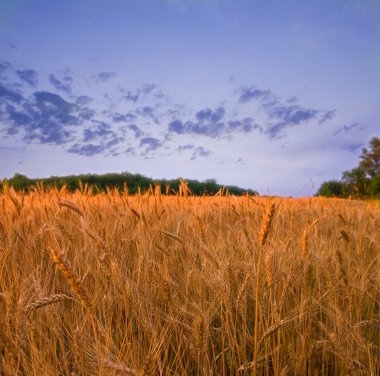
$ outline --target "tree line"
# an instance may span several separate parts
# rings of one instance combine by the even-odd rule
[[[363,148],[359,158],[359,165],[348,171],[343,172],[341,180],[332,180],[324,182],[318,190],[317,195],[331,197],[343,197],[366,198],[372,197],[375,198],[380,198],[380,138],[374,137],[370,140],[368,148]]]
[[[17,172],[12,178],[0,180],[0,191],[3,191],[5,186],[12,187],[17,191],[22,191],[27,192],[39,186],[47,188],[56,187],[61,190],[64,186],[68,191],[73,191],[83,189],[86,185],[92,188],[94,192],[104,192],[108,189],[116,189],[121,192],[127,190],[129,194],[141,193],[156,189],[158,186],[162,193],[169,194],[177,194],[180,190],[181,184],[183,185],[184,180],[180,178],[171,180],[161,179],[156,180],[139,174],[125,173],[92,174],[88,174],[64,176],[53,176],[46,178],[30,178]],[[190,190],[191,194],[199,196],[204,195],[214,195],[220,192],[236,195],[242,195],[246,194],[253,195],[258,195],[256,191],[249,189],[245,189],[235,186],[224,186],[217,183],[215,179],[209,179],[202,182],[195,180],[186,180],[186,186]]]

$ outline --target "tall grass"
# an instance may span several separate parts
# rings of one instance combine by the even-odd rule
[[[380,375],[380,207],[376,203],[322,198],[292,199],[222,196],[194,197],[182,186],[182,196],[164,196],[158,190],[134,196],[112,190],[94,195],[88,189],[73,193],[55,189],[46,190],[41,186],[26,195],[6,189],[0,198],[0,375],[341,375]]]

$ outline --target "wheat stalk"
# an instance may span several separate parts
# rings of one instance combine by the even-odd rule
[[[161,230],[161,232],[164,236],[168,238],[176,241],[180,243],[180,244],[184,244],[183,240],[181,238],[174,234],[166,231],[165,230]]]
[[[265,268],[267,280],[267,283],[269,287],[272,285],[273,281],[273,264],[272,260],[273,256],[269,253],[267,251],[265,259]]]
[[[124,365],[118,362],[114,362],[109,360],[104,360],[103,362],[104,366],[117,372],[122,373],[126,375],[136,375],[136,371],[135,371],[131,368]]]
[[[301,255],[301,259],[304,260],[305,260],[308,254],[309,250],[309,244],[308,229],[305,229],[303,232],[301,241],[302,241]]]
[[[156,365],[156,363],[154,354],[149,354],[146,358],[144,362],[143,367],[141,374],[141,376],[151,376],[156,374],[157,363]]]
[[[259,243],[260,247],[259,252],[258,262],[256,270],[256,284],[255,307],[255,311],[254,334],[254,343],[253,360],[254,364],[252,373],[256,376],[257,372],[257,365],[258,347],[259,315],[259,307],[260,285],[261,261],[262,258],[263,248],[266,243],[273,226],[273,222],[276,211],[276,206],[274,201],[273,201],[270,208],[267,213],[262,223],[261,229],[259,233]]]

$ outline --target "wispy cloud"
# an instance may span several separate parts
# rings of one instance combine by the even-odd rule
[[[142,99],[146,98],[149,94],[153,93],[155,97],[160,97],[161,93],[159,89],[156,84],[149,83],[145,83],[141,86],[136,89],[132,90],[127,90],[119,86],[118,88],[119,90],[122,94],[122,99],[135,103]]]
[[[71,146],[68,150],[69,153],[82,155],[85,156],[91,156],[105,152],[108,148],[108,144],[91,144],[93,143],[87,144],[83,144],[75,143],[75,144]]]
[[[0,99],[2,99],[4,101],[8,101],[16,103],[21,103],[23,100],[24,99],[22,95],[19,93],[0,84]]]
[[[339,127],[334,131],[333,135],[335,136],[341,134],[345,134],[354,130],[355,129],[359,130],[363,130],[365,128],[364,124],[362,124],[358,122],[355,122],[353,123]]]
[[[308,108],[303,108],[297,105],[293,105],[287,106],[279,105],[269,109],[268,113],[269,117],[275,123],[267,128],[265,132],[272,138],[277,137],[280,132],[286,128],[295,126],[309,121],[317,118],[319,114],[319,111],[314,109]]]
[[[132,124],[127,127],[133,132],[136,139],[140,138],[144,135],[146,134],[137,126],[138,125]]]
[[[16,73],[20,80],[25,82],[29,85],[33,87],[36,87],[38,83],[38,73],[33,69],[26,69],[24,70],[16,70]]]
[[[12,69],[12,65],[8,62],[0,61],[0,74],[1,74],[7,71]]]
[[[80,106],[89,104],[90,103],[93,101],[93,98],[86,96],[82,96],[84,95],[77,97],[75,103]]]
[[[191,144],[186,144],[178,147],[177,149],[180,154],[186,153],[190,153],[190,159],[193,160],[197,159],[197,158],[201,157],[205,158],[211,155],[211,151],[206,149],[202,146],[198,146]]]
[[[343,147],[343,149],[347,150],[351,152],[355,152],[359,149],[363,147],[365,145],[362,143],[353,143],[351,144],[345,144]]]
[[[118,132],[113,129],[112,126],[102,121],[93,120],[91,127],[85,128],[82,132],[82,139],[74,143],[68,150],[69,154],[70,153],[88,156],[105,153],[109,153],[112,155],[116,153],[115,147],[119,145],[124,142],[124,137],[120,136]]]
[[[150,106],[146,106],[138,108],[135,110],[137,114],[142,116],[145,117],[150,117],[154,116],[154,108]]]
[[[133,122],[137,117],[136,115],[129,113],[125,114],[115,113],[112,116],[112,120],[115,122],[119,123],[120,122],[128,123],[129,122]]]
[[[66,93],[70,93],[71,91],[71,81],[69,80],[61,80],[57,78],[54,74],[50,74],[49,76],[49,80],[55,89],[62,91]]]
[[[11,105],[6,106],[7,134],[14,134],[23,131],[23,139],[27,142],[37,141],[41,143],[46,143],[60,145],[69,142],[74,134],[72,128],[80,125],[89,118],[89,113],[90,109],[80,107],[74,103],[68,102],[58,95],[50,92],[42,91],[37,91],[28,100],[24,100],[22,96],[16,95],[16,99],[12,94],[11,98],[16,100],[18,107]]]
[[[239,95],[239,103],[246,104],[256,103],[259,109],[264,112],[267,118],[267,125],[264,133],[268,135],[272,139],[280,136],[284,136],[283,132],[285,129],[299,125],[308,123],[312,121],[316,121],[320,124],[332,119],[336,115],[336,110],[331,110],[325,111],[309,107],[304,107],[296,103],[299,100],[294,96],[284,101],[283,101],[270,90],[264,90],[260,89],[255,86],[245,86],[238,89],[237,92]]]
[[[116,77],[116,73],[114,72],[100,72],[96,77],[98,81],[102,82],[106,82]]]
[[[228,120],[226,117],[226,111],[224,107],[219,107],[214,110],[207,108],[196,112],[194,120],[185,121],[178,119],[171,121],[168,126],[168,131],[171,133],[182,134],[190,134],[210,137],[213,138],[217,138],[225,136],[235,132],[242,133],[248,133],[260,128],[260,126],[256,124],[253,118],[249,117],[237,120]]]
[[[104,122],[100,121],[93,121],[94,124],[90,127],[83,130],[84,140],[85,142],[97,140],[95,139],[104,139],[113,138],[117,137],[117,134],[113,131],[111,126],[108,124]]]
[[[272,96],[271,91],[269,90],[262,90],[252,86],[248,87],[243,87],[239,89],[238,90],[239,95],[240,93],[239,102],[244,103],[251,102],[249,101],[256,100],[266,100],[270,97]]]
[[[138,101],[140,94],[137,92],[128,91],[124,96],[123,98],[127,101],[132,101],[130,102],[136,103]]]
[[[321,124],[329,120],[333,119],[337,111],[336,109],[325,112],[323,115],[322,115],[319,121],[319,124]]]
[[[140,139],[140,143],[139,146],[145,148],[145,153],[157,150],[158,149],[162,146],[164,141],[160,141],[159,139],[152,137],[145,137]]]
[[[241,87],[235,90],[233,98],[220,98],[219,106],[196,108],[176,102],[173,98],[163,93],[157,85],[145,83],[136,88],[125,89],[118,87],[116,99],[112,92],[108,96],[108,108],[103,107],[102,99],[86,95],[74,96],[74,78],[68,69],[49,75],[49,80],[57,92],[62,92],[62,96],[54,92],[46,91],[36,91],[30,96],[23,97],[23,87],[10,84],[0,86],[0,119],[3,124],[2,128],[9,137],[16,135],[27,143],[36,143],[59,145],[69,153],[86,156],[99,155],[115,155],[121,152],[146,158],[167,153],[172,155],[179,154],[192,160],[199,158],[207,158],[215,152],[215,146],[210,148],[199,144],[203,139],[213,145],[216,141],[226,139],[233,142],[235,137],[242,135],[248,139],[254,133],[259,137],[267,136],[269,140],[284,137],[286,129],[308,123],[321,124],[334,118],[336,110],[323,111],[315,108],[302,106],[297,98],[293,97],[282,100],[269,89],[261,89],[253,85]],[[31,86],[38,85],[38,72],[31,70],[18,70],[17,76]],[[106,82],[117,76],[114,72],[102,72],[92,78],[98,82]],[[357,125],[351,124],[340,128],[335,133],[347,132]],[[9,77],[17,71],[3,63],[3,70],[12,72]],[[260,123],[255,119],[260,118]]]

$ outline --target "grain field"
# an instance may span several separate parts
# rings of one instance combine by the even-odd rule
[[[0,197],[0,375],[8,375],[347,375],[380,375],[380,206],[377,202],[316,198],[295,199],[220,195],[210,197],[193,197],[184,189],[176,196],[162,196],[159,189],[133,196],[114,190],[95,194],[86,186],[74,193],[40,186],[27,193],[17,193],[7,187]]]

